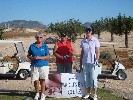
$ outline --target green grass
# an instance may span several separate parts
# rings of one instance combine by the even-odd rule
[[[125,100],[123,98],[116,95],[110,90],[104,89],[99,89],[98,92],[98,96],[99,100]]]
[[[125,100],[123,99],[121,98],[123,97],[119,97],[115,95],[112,91],[105,89],[98,89],[98,100]],[[24,100],[25,95],[26,96],[29,97],[29,100],[33,100],[34,95],[33,91],[32,93],[20,94],[5,94],[7,93],[3,94],[0,94],[0,100]],[[58,99],[60,98],[46,98],[46,100],[83,100],[80,98],[69,98],[71,99],[62,98]]]

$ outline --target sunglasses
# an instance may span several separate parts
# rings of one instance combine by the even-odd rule
[[[66,37],[61,37],[61,39],[66,39]]]
[[[35,37],[38,38],[43,38],[41,37]]]
[[[86,31],[86,34],[90,34],[89,30],[87,33]]]

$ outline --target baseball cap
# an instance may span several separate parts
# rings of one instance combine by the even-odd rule
[[[87,30],[92,30],[92,26],[91,25],[87,25],[85,28],[85,30],[89,29]]]
[[[94,30],[93,26],[89,25],[91,26],[87,26],[85,29],[85,33],[86,32],[90,31],[88,32],[92,31],[92,34],[94,34]]]
[[[93,31],[94,30],[92,26],[90,25],[86,27],[85,26],[85,31]]]
[[[65,33],[61,33],[60,36],[62,37],[66,37],[66,34]]]

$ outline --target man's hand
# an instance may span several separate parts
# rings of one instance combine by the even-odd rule
[[[71,56],[73,55],[71,54],[67,54],[69,55],[62,56],[62,59],[67,59]]]
[[[63,56],[63,59],[67,59],[71,56],[70,55],[67,55]]]
[[[82,65],[79,65],[80,71],[78,72],[82,72],[83,70],[83,69]]]
[[[94,65],[97,66],[98,64],[98,60],[95,60]]]
[[[34,56],[34,59],[37,60],[41,59],[41,57],[39,56]]]

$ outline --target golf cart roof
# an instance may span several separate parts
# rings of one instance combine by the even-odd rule
[[[9,40],[0,40],[0,43],[21,43],[23,41],[19,41]]]

